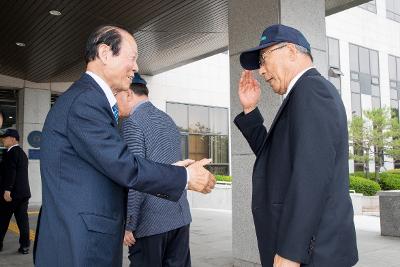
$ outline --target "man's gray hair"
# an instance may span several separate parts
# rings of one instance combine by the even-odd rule
[[[300,53],[308,55],[310,58],[312,62],[313,60],[313,56],[312,58],[311,52],[308,51],[305,47],[295,44],[294,44],[296,48]]]

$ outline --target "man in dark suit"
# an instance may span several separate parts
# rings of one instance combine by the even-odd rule
[[[12,215],[14,214],[20,233],[19,243],[20,245],[18,252],[22,254],[28,254],[29,252],[30,241],[29,236],[29,221],[27,212],[29,199],[31,196],[28,177],[28,160],[26,154],[19,145],[19,134],[17,130],[11,129],[7,129],[3,135],[1,136],[4,147],[7,149],[0,164],[0,193],[2,197],[0,199],[0,252],[3,248],[3,241],[9,225]]]
[[[118,109],[114,95],[120,90],[128,90],[138,66],[136,61],[138,56],[136,43],[132,35],[125,30],[112,26],[104,26],[99,28],[90,35],[86,46],[85,57],[87,64],[87,71],[57,101],[48,114],[43,128],[41,148],[42,206],[40,220],[37,229],[35,261],[36,266],[122,266],[122,242],[124,233],[127,187],[174,201],[179,199],[186,186],[190,189],[206,193],[211,191],[215,183],[215,177],[202,167],[209,161],[202,161],[194,163],[187,168],[164,164],[155,163],[131,154],[127,146],[120,136],[117,125],[118,117]]]
[[[130,266],[144,267],[148,266],[157,267],[168,266],[191,267],[189,244],[189,227],[191,220],[190,208],[185,191],[176,203],[130,189],[128,194],[127,221],[124,243],[129,246],[129,252]],[[161,163],[171,164],[182,159],[180,137],[180,132],[171,118],[164,112],[156,108],[148,99],[149,92],[145,80],[141,78],[139,74],[135,74],[130,91],[120,93],[116,96],[121,116],[127,117],[123,122],[121,131],[130,151],[135,155]]]
[[[256,157],[252,178],[253,186],[252,209],[262,266],[301,266],[346,267],[355,265],[358,260],[352,205],[349,193],[348,162],[348,144],[347,121],[344,107],[336,88],[313,67],[310,45],[303,35],[296,29],[279,24],[270,26],[263,32],[259,46],[244,52],[240,55],[241,66],[245,69],[240,80],[238,94],[244,111],[236,117],[234,122],[247,140]],[[275,93],[286,96],[269,130],[264,127],[262,117],[257,107],[261,92],[259,83],[253,78],[251,70],[259,69],[259,73],[269,84]]]

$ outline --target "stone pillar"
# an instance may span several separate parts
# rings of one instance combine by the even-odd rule
[[[45,88],[37,88],[37,86],[29,85],[18,91],[17,118],[17,128],[21,136],[20,141],[21,145],[28,157],[30,156],[30,149],[34,149],[28,142],[27,138],[30,133],[34,131],[42,131],[45,119],[50,108],[50,97],[51,95],[49,86],[46,84],[48,86],[41,86]],[[30,200],[30,204],[41,204],[41,191],[40,160],[29,158],[29,167],[28,171],[29,175],[29,179],[32,196]]]
[[[400,190],[392,190],[390,191],[383,191],[379,192],[380,217],[381,233],[382,236],[387,236],[400,237]]]
[[[315,64],[317,68],[323,75],[327,75],[325,19],[325,0],[301,0],[297,1],[287,0],[229,0],[229,40],[231,95],[231,120],[242,111],[237,95],[238,80],[242,71],[239,61],[240,52],[259,44],[260,35],[266,27],[273,24],[280,23],[297,28],[303,33],[311,45]],[[233,199],[232,206],[233,257],[235,266],[258,266],[260,262],[251,210],[251,179],[252,169],[255,158],[247,143],[235,126],[233,125],[231,131],[232,148],[231,153],[232,161],[233,190],[232,195]],[[265,119],[265,126],[269,127],[282,101],[281,97],[273,93],[270,87],[258,77],[262,87],[262,98],[259,108]]]

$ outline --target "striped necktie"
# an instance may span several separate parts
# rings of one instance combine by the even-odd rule
[[[112,105],[112,111],[115,119],[118,124],[119,115],[119,112],[117,104],[116,103],[113,107]]]

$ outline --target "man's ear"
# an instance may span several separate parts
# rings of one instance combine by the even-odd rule
[[[293,61],[296,59],[298,51],[297,50],[294,44],[288,44],[289,56],[290,60]]]
[[[100,44],[98,48],[98,56],[101,62],[105,65],[107,64],[109,59],[110,59],[110,47],[108,45],[104,44]]]

